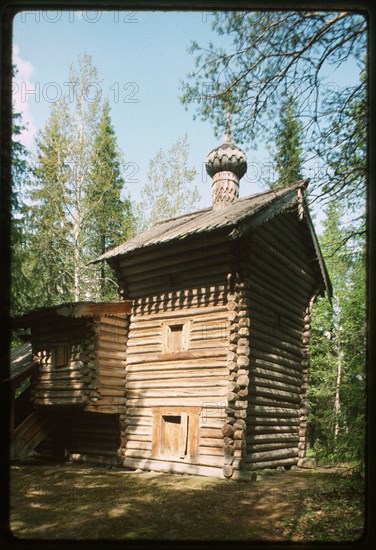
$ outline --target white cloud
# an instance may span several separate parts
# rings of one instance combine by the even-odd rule
[[[19,46],[16,43],[13,48],[13,64],[16,65],[16,74],[13,80],[13,105],[14,111],[22,114],[22,122],[26,129],[20,134],[19,139],[27,148],[30,148],[33,143],[34,137],[37,130],[33,117],[30,111],[29,98],[32,94],[25,93],[26,91],[35,89],[35,83],[32,81],[35,70],[31,62],[21,58]]]

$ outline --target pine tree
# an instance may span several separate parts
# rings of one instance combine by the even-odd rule
[[[142,231],[150,228],[158,221],[192,211],[198,207],[200,197],[197,188],[190,189],[190,185],[197,174],[196,169],[188,167],[189,146],[187,134],[176,140],[166,154],[161,148],[154,158],[149,161],[148,181],[141,190],[141,200],[137,207],[138,230]]]
[[[32,204],[27,211],[31,234],[30,251],[33,259],[32,274],[38,284],[35,294],[40,304],[50,305],[62,302],[72,298],[72,268],[70,235],[72,226],[68,210],[71,204],[70,195],[68,188],[69,170],[67,163],[69,151],[69,138],[67,133],[68,117],[68,111],[65,102],[60,102],[52,105],[50,116],[43,131],[37,136],[36,142],[38,153],[37,160],[34,170],[34,179],[30,182],[29,197]]]
[[[122,155],[117,145],[115,133],[111,121],[109,104],[107,100],[103,106],[100,120],[94,142],[91,163],[90,183],[86,196],[86,202],[91,214],[88,224],[88,230],[91,256],[96,257],[125,241],[132,233],[134,222],[129,196],[122,198],[125,184],[122,174]],[[111,270],[102,262],[100,269],[100,281],[99,290],[101,299],[111,299],[117,296],[115,283],[112,278]]]
[[[302,178],[302,166],[303,162],[302,153],[303,149],[301,142],[302,127],[298,117],[296,104],[292,97],[288,97],[281,108],[280,116],[280,120],[276,127],[276,152],[274,158],[275,169],[278,175],[278,180],[271,186],[274,188],[289,184]]]
[[[27,272],[29,257],[27,243],[27,228],[23,217],[25,209],[23,198],[24,187],[28,176],[28,152],[26,148],[19,139],[20,136],[25,127],[22,121],[22,117],[21,113],[13,112],[12,161],[12,184],[11,207],[11,313],[14,315],[23,313],[27,307],[27,300],[33,285],[33,280],[29,278]],[[16,73],[16,68],[13,66],[13,77]]]
[[[98,75],[90,56],[86,55],[79,58],[78,69],[71,67],[69,75],[70,91],[53,105],[45,129],[40,134],[37,141],[38,157],[34,181],[29,194],[32,204],[29,211],[33,234],[33,255],[35,259],[34,272],[41,282],[40,303],[46,305],[68,300],[97,299],[101,296],[100,269],[88,263],[117,238],[124,239],[131,224],[129,199],[122,201],[120,196],[124,182],[121,176],[121,167],[114,132],[111,124],[108,105],[103,107],[100,100]]]

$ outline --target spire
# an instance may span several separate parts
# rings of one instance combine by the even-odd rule
[[[227,111],[226,116],[225,126],[224,143],[228,144],[231,143],[231,115],[229,111]]]

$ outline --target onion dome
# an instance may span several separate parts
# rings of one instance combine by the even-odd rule
[[[213,177],[216,173],[226,171],[234,173],[239,179],[244,176],[247,170],[247,158],[245,152],[235,145],[231,143],[231,139],[229,129],[227,128],[225,135],[223,144],[212,150],[208,155],[206,159],[206,170],[209,176]]]

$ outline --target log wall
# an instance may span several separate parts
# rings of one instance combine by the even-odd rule
[[[233,263],[233,257],[227,247],[202,243],[199,247],[196,240],[195,248],[181,245],[167,250],[163,257],[155,258],[143,257],[143,261],[123,261],[116,267],[123,284],[123,296],[134,299],[126,355],[126,411],[121,415],[123,463],[126,467],[222,476],[224,460],[223,434],[222,430],[225,419],[229,386],[228,352],[229,332],[229,310],[227,304],[227,275]],[[187,453],[181,457],[172,456],[167,458],[160,452],[163,445],[163,426],[159,424],[164,408],[167,416],[183,414],[189,416],[188,431],[190,430]],[[166,336],[171,325],[184,325],[184,344],[179,352],[174,339],[174,349],[169,351]],[[156,442],[155,437],[162,439]]]
[[[117,465],[120,464],[120,457],[119,453],[120,441],[120,427],[118,414],[103,414],[92,412],[85,412],[76,408],[72,408],[62,413],[60,419],[60,435],[61,443],[65,449],[65,456],[73,461],[86,462],[92,462]]]
[[[34,360],[40,365],[32,380],[31,398],[35,405],[84,405],[88,401],[90,394],[90,384],[95,376],[94,365],[90,365],[94,352],[94,334],[90,320],[63,320],[58,324],[39,323],[38,327],[32,327],[32,341]],[[59,341],[69,341],[69,355],[67,365],[56,367],[52,365],[52,346]]]
[[[125,354],[128,335],[129,323],[129,316],[120,316],[113,315],[109,316],[98,316],[93,318],[93,339],[90,344],[92,356],[89,366],[93,369],[93,375],[90,385],[90,400],[85,409],[87,411],[95,411],[103,413],[118,413],[122,411],[126,404],[125,397]]]
[[[247,321],[249,328],[248,344],[251,351],[249,356],[247,398],[245,458],[247,469],[252,470],[282,466],[288,467],[298,463],[298,459],[303,457],[305,452],[305,435],[307,419],[306,398],[309,358],[308,350],[311,306],[316,292],[317,273],[312,262],[312,250],[308,249],[301,225],[294,213],[285,213],[257,229],[243,246],[241,253],[242,279],[244,284],[248,310]]]

